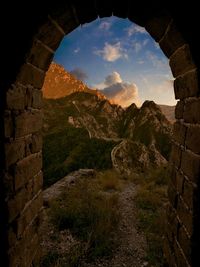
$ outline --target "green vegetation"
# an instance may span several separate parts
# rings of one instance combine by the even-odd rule
[[[68,127],[68,128],[59,132],[50,134],[44,137],[43,154],[44,178],[44,188],[49,186],[72,171],[82,168],[91,168],[104,170],[112,167],[111,157],[110,154],[112,149],[116,144],[115,142],[92,138],[90,140],[86,130],[79,128]]]
[[[164,262],[162,249],[163,241],[162,239],[163,235],[165,215],[165,205],[167,201],[167,193],[168,173],[167,168],[162,167],[156,170],[152,170],[147,173],[145,177],[140,177],[140,180],[137,176],[136,182],[140,184],[140,188],[137,195],[136,200],[137,205],[138,209],[139,227],[145,234],[147,239],[148,247],[147,256],[147,260],[151,266],[159,267],[163,266]]]
[[[69,228],[73,235],[81,241],[83,245],[80,245],[74,249],[73,253],[71,252],[66,258],[69,267],[78,266],[79,261],[84,258],[88,260],[93,260],[98,257],[107,256],[111,253],[114,245],[113,239],[117,229],[119,219],[118,206],[118,196],[116,193],[108,194],[103,193],[100,189],[97,182],[91,181],[91,177],[78,182],[58,199],[52,203],[50,210],[50,216],[53,223],[59,232],[60,231]]]

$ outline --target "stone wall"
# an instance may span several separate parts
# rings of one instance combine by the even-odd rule
[[[87,5],[83,3],[74,5],[54,6],[52,10],[48,8],[48,17],[44,13],[44,18],[35,32],[28,51],[24,50],[26,56],[14,82],[7,87],[4,115],[4,164],[3,192],[5,197],[3,207],[4,220],[2,224],[4,228],[4,240],[8,266],[30,267],[39,257],[39,227],[42,216],[43,201],[42,196],[42,139],[41,135],[42,119],[42,98],[41,89],[45,75],[54,53],[64,35],[68,33],[80,25],[100,17],[115,15],[124,18],[128,17],[132,21],[146,27],[147,30],[159,44],[161,48],[168,58],[174,77],[175,96],[179,101],[176,107],[176,117],[177,121],[174,126],[173,149],[171,157],[171,178],[168,191],[169,201],[167,212],[167,223],[164,250],[169,266],[195,266],[195,257],[198,252],[199,236],[198,224],[199,220],[199,186],[200,164],[200,118],[199,75],[198,70],[191,52],[191,47],[180,32],[173,16],[151,5],[144,12],[143,5],[137,10],[128,0],[125,5],[108,3],[104,1],[93,1],[89,0]]]

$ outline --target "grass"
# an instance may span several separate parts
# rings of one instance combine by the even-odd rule
[[[165,215],[165,205],[167,201],[167,193],[168,173],[168,169],[164,167],[149,171],[144,177],[140,177],[139,180],[137,176],[136,182],[140,184],[140,188],[136,198],[136,202],[138,209],[139,228],[145,233],[147,241],[148,246],[147,255],[147,260],[151,266],[159,267],[163,266],[164,263],[162,247],[163,245],[163,235]]]
[[[100,185],[102,189],[102,190],[107,191],[120,191],[122,187],[122,181],[120,177],[119,173],[112,169],[108,169],[110,170],[106,170],[102,172],[100,172],[99,171],[98,176],[97,178]]]
[[[66,229],[70,229],[71,233],[85,245],[74,249],[68,257],[67,262],[69,267],[79,266],[79,262],[82,258],[86,258],[88,260],[93,260],[98,257],[108,256],[112,253],[112,249],[114,246],[114,239],[118,224],[119,219],[118,204],[118,196],[116,193],[108,194],[103,193],[98,185],[90,180],[85,180],[80,181],[71,188],[57,200],[52,203],[50,210],[50,216],[53,223],[58,231]]]

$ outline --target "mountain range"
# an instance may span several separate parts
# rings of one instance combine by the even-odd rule
[[[57,64],[53,63],[47,74],[43,88],[44,102],[44,123],[43,127],[44,141],[44,179],[47,185],[62,177],[71,171],[81,168],[86,168],[105,169],[113,167],[122,174],[128,175],[134,172],[139,172],[144,171],[151,167],[159,166],[166,163],[169,157],[171,146],[171,135],[172,125],[163,113],[161,108],[152,101],[145,101],[139,109],[134,103],[126,108],[113,104],[102,95],[99,91],[88,88],[83,82],[79,81]]]

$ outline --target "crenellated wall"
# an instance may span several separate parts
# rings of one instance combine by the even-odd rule
[[[171,177],[168,190],[169,202],[167,210],[166,231],[164,246],[164,250],[169,266],[199,266],[195,260],[198,253],[199,237],[199,198],[200,192],[199,188],[200,172],[200,97],[198,63],[192,42],[194,38],[184,29],[185,25],[181,17],[175,11],[171,12],[169,8],[155,7],[151,2],[145,12],[142,5],[137,8],[129,1],[120,4],[101,1],[94,1],[90,0],[80,4],[76,1],[72,1],[72,4],[56,5],[39,11],[40,16],[30,16],[30,21],[25,19],[24,23],[29,23],[33,29],[28,38],[26,32],[20,43],[24,47],[15,58],[20,62],[10,67],[10,75],[2,76],[2,85],[5,89],[3,112],[3,137],[2,154],[5,158],[2,162],[2,195],[1,200],[2,215],[1,228],[4,235],[4,250],[1,255],[7,262],[4,266],[16,266],[23,267],[36,266],[40,255],[39,238],[39,228],[42,217],[42,138],[41,134],[42,120],[42,95],[41,90],[46,72],[52,60],[54,52],[59,45],[63,37],[81,24],[95,20],[98,16],[102,17],[114,15],[128,19],[144,27],[159,44],[164,53],[169,59],[169,63],[175,79],[174,84],[175,98],[180,100],[176,107],[176,122],[174,126],[173,143],[173,149],[170,162],[171,168]],[[18,28],[16,19],[16,28],[23,34],[24,27]]]

